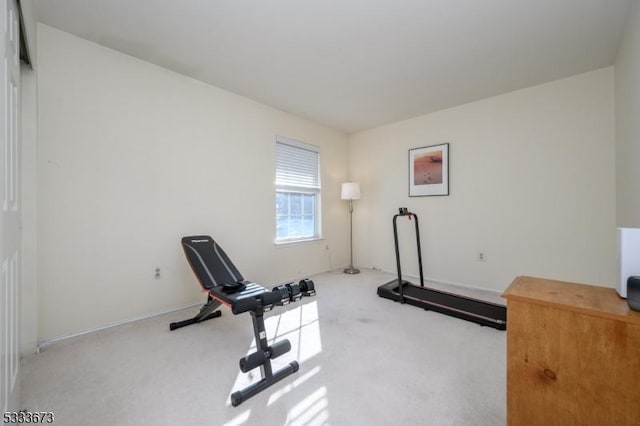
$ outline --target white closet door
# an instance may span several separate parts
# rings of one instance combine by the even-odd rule
[[[19,296],[21,285],[20,267],[21,261],[20,202],[19,195],[20,157],[19,113],[20,109],[19,16],[15,0],[0,0],[0,20],[2,24],[0,34],[0,56],[2,63],[0,70],[0,164],[2,168],[0,175],[0,311],[0,403],[3,412],[19,410],[19,336],[20,329]]]

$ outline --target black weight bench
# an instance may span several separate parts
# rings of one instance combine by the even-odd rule
[[[303,296],[315,296],[314,283],[308,279],[301,280],[298,284],[291,283],[275,287],[271,290],[252,282],[246,281],[219,245],[209,236],[191,236],[182,238],[182,245],[188,261],[203,289],[208,292],[206,303],[194,318],[169,324],[171,331],[188,325],[219,317],[221,312],[218,308],[223,304],[229,307],[235,315],[250,311],[257,348],[256,352],[239,359],[240,369],[244,374],[257,367],[261,367],[262,379],[244,389],[234,392],[231,396],[231,405],[236,406],[246,400],[298,370],[299,364],[293,361],[275,373],[272,371],[271,360],[290,351],[291,345],[287,339],[281,340],[269,346],[267,340],[263,315],[275,306],[280,306],[299,301]]]

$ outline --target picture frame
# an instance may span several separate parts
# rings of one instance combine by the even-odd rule
[[[430,196],[445,196],[449,195],[449,143],[409,149],[409,197]]]

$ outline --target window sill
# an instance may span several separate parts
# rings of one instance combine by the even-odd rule
[[[324,240],[324,238],[320,237],[316,237],[318,238],[299,239],[295,240],[279,241],[274,242],[275,247],[287,247],[295,245],[310,244],[320,242]]]

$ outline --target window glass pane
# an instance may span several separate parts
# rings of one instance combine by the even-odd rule
[[[290,214],[293,215],[298,215],[302,214],[302,199],[303,195],[301,194],[290,194]]]
[[[276,211],[277,215],[287,215],[288,213],[289,206],[288,199],[289,198],[288,193],[284,193],[278,192],[276,194]]]
[[[313,215],[304,215],[302,219],[302,231],[303,235],[308,236],[313,236],[315,232],[315,223]]]
[[[289,237],[304,237],[304,235],[302,231],[302,216],[298,215],[291,215],[290,217],[289,228]]]
[[[276,238],[279,240],[312,238],[317,236],[315,201],[316,194],[310,194],[291,192],[276,192]]]
[[[311,194],[306,194],[304,195],[303,206],[303,213],[306,214],[313,214],[314,210],[314,196]]]

